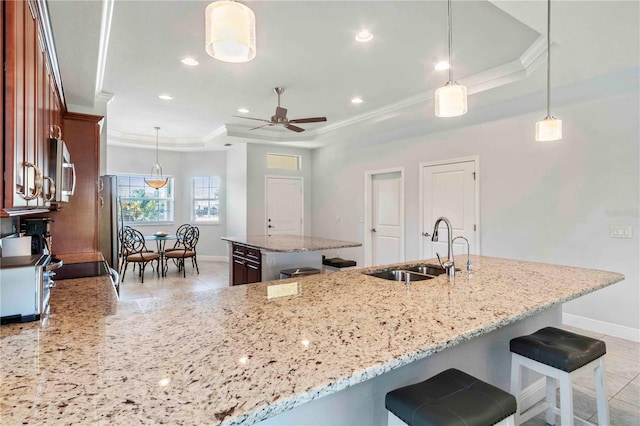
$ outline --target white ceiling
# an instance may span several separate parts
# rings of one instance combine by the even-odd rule
[[[155,126],[161,126],[160,143],[165,149],[222,149],[224,143],[245,142],[286,143],[313,148],[336,141],[335,135],[352,133],[358,128],[376,123],[378,131],[436,119],[433,113],[433,91],[447,81],[447,71],[434,71],[434,64],[447,58],[447,1],[244,1],[256,14],[257,54],[253,61],[239,64],[223,63],[208,56],[204,50],[204,10],[210,1],[48,0],[66,102],[71,111],[99,110],[100,103],[114,95],[107,107],[108,143],[147,146],[155,144]],[[469,87],[470,114],[478,107],[545,90],[546,1],[453,1],[454,78]],[[552,86],[555,87],[639,66],[639,2],[635,1],[552,1]],[[277,86],[285,87],[281,106],[288,108],[288,119],[326,115],[328,122],[299,125],[308,130],[299,134],[279,127],[248,131],[259,122],[234,118],[240,106],[250,109],[249,117],[270,118],[278,101],[272,89]],[[354,35],[364,27],[375,34],[370,43],[355,42]],[[187,55],[201,62],[196,68],[183,65],[179,60]],[[352,97],[361,96],[365,102],[356,106],[349,102]],[[166,102],[157,96],[165,92],[175,98]],[[109,38],[101,37],[101,28],[110,29]]]

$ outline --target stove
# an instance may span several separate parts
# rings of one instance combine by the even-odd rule
[[[73,279],[106,275],[110,275],[110,271],[105,261],[92,261],[94,262],[72,263],[64,264],[61,268],[56,271],[56,280]]]

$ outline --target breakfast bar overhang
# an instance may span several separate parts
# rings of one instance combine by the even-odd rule
[[[446,367],[469,368],[470,374],[504,388],[510,366],[504,362],[509,338],[548,325],[559,325],[561,304],[619,282],[625,276],[613,272],[478,256],[471,256],[475,269],[471,277],[462,271],[453,278],[446,275],[408,285],[366,275],[382,267],[355,270],[134,301],[117,301],[108,277],[60,280],[52,297],[52,312],[46,324],[28,323],[0,327],[1,418],[8,423],[202,424],[247,425],[262,422],[266,424],[385,424],[384,393],[400,384],[414,383]],[[269,299],[269,286],[298,282],[298,294]]]

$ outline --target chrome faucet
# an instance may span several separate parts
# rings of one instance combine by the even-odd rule
[[[432,242],[438,242],[438,230],[440,222],[444,221],[446,225],[448,233],[447,245],[447,259],[443,262],[440,256],[436,251],[436,255],[440,264],[440,266],[446,270],[449,276],[455,276],[455,266],[453,254],[452,231],[452,227],[450,222],[447,218],[443,217],[439,217],[436,221],[434,227],[432,238]]]
[[[456,241],[455,240],[459,239],[463,239],[466,242],[467,246],[467,262],[466,267],[468,272],[471,272],[472,270],[472,265],[470,259],[470,245],[468,239],[462,236],[456,236],[452,241],[452,243]]]

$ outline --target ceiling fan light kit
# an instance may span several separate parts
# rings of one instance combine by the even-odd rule
[[[547,115],[543,120],[536,122],[535,131],[535,140],[539,142],[555,141],[562,139],[562,121],[552,116],[550,112],[550,30],[550,0],[548,0],[547,3]]]
[[[233,1],[221,0],[212,3],[207,6],[205,14],[206,52],[214,58],[226,62],[238,63],[252,60],[256,55],[255,16],[250,8],[240,3]]]
[[[448,47],[449,81],[442,87],[436,90],[435,97],[435,115],[438,117],[454,117],[463,115],[467,113],[467,90],[466,86],[460,84],[453,80],[452,49],[452,1],[448,0]]]
[[[168,178],[163,177],[162,168],[159,163],[158,158],[158,132],[161,127],[154,127],[156,130],[156,162],[152,167],[150,176],[144,179],[146,184],[150,187],[155,189],[159,189],[165,186],[168,182]]]

